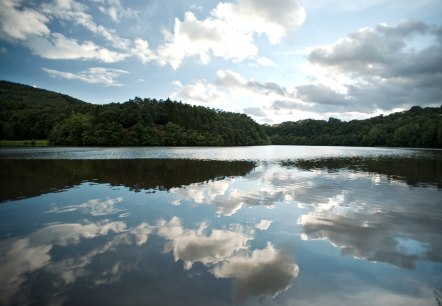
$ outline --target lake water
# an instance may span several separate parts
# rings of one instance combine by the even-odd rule
[[[442,151],[369,148],[280,146],[261,147],[205,148],[0,148],[0,305],[439,305],[442,300]]]

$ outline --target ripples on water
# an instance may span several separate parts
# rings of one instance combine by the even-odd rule
[[[0,292],[0,303],[7,305],[21,304],[26,305],[119,305],[123,304],[206,305],[262,304],[267,305],[383,305],[437,305],[438,288],[442,287],[442,151],[370,148],[269,146],[264,147],[206,148],[13,148],[0,150]]]

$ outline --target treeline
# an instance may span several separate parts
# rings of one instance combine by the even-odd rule
[[[286,122],[272,126],[268,125],[264,126],[267,134],[271,139],[272,144],[285,145],[323,145],[327,146],[331,145],[342,146],[380,146],[403,147],[442,148],[442,106],[438,108],[433,108],[429,107],[425,108],[414,106],[408,111],[395,113],[387,116],[379,116],[364,120],[354,120],[347,122],[332,118],[327,121],[310,119],[293,122]]]
[[[48,139],[52,145],[62,145],[137,146],[214,146],[259,145],[270,144],[269,140],[262,127],[245,114],[241,114],[211,109],[199,106],[193,106],[169,100],[143,99],[137,97],[124,103],[113,103],[105,105],[96,105],[83,102],[70,97],[24,85],[0,81],[0,139],[11,140],[36,139]]]
[[[141,146],[224,146],[276,144],[281,145],[381,146],[442,148],[442,106],[437,108],[423,108],[416,106],[407,111],[365,120],[354,120],[347,122],[332,118],[327,121],[310,119],[273,125],[260,125],[244,114],[235,113],[195,106],[169,100],[143,99],[137,97],[124,103],[113,103],[105,105],[97,105],[84,102],[62,94],[5,81],[0,81],[0,140],[20,140],[47,139],[54,145]]]

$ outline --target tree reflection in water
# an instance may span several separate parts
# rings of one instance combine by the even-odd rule
[[[253,304],[296,305],[327,304],[368,305],[372,304],[423,305],[434,302],[433,287],[439,282],[442,262],[441,159],[427,154],[418,158],[403,156],[369,156],[259,161],[221,161],[174,159],[118,160],[0,160],[1,189],[0,196],[0,304],[68,305],[91,304],[98,305],[123,304],[220,305]]]
[[[221,161],[177,159],[146,159],[126,160],[122,159],[110,160],[77,160],[27,159],[23,160],[13,159],[0,159],[0,197],[0,201],[36,196],[44,193],[62,190],[78,185],[84,182],[92,182],[108,184],[115,186],[125,186],[136,192],[141,190],[178,188],[192,183],[201,182],[232,176],[244,176],[255,167],[255,163],[248,161]]]

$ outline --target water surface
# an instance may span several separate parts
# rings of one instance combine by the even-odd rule
[[[436,305],[442,285],[442,152],[432,150],[326,147],[270,146],[264,147],[206,148],[7,148],[0,151],[0,304],[5,305],[366,305]]]

